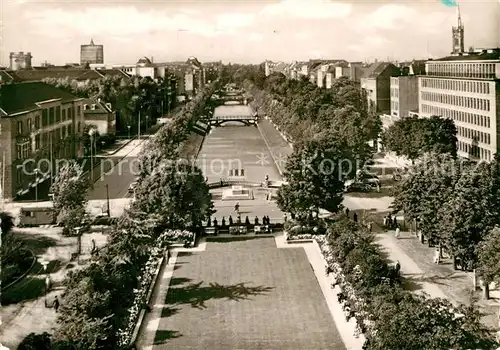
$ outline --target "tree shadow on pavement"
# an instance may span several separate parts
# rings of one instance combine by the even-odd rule
[[[57,245],[57,240],[42,234],[30,234],[23,232],[15,232],[16,236],[20,239],[26,244],[28,248],[32,250],[35,255],[40,255],[46,252],[49,247],[53,247]]]
[[[167,330],[157,330],[155,336],[154,343],[152,344],[157,345],[159,345],[167,343],[169,339],[172,339],[181,337],[182,335],[181,333],[177,331]]]
[[[2,305],[7,305],[21,302],[36,299],[44,295],[45,289],[45,281],[43,278],[31,277],[27,277],[6,290],[2,291],[1,300]]]
[[[195,308],[202,309],[206,308],[205,302],[212,299],[226,299],[235,301],[248,300],[249,296],[262,295],[269,292],[275,288],[273,287],[255,286],[246,286],[247,282],[240,283],[233,285],[221,285],[217,283],[211,283],[207,286],[202,286],[203,282],[202,280],[201,282],[188,285],[183,287],[169,288],[165,303],[173,305],[188,304]]]
[[[438,275],[427,276],[422,274],[404,274],[403,277],[404,279],[402,284],[404,289],[412,291],[423,289],[423,283],[429,283],[437,285],[443,285],[441,286],[449,285],[448,281],[455,279],[461,278],[462,276],[452,273],[447,275],[442,276]]]

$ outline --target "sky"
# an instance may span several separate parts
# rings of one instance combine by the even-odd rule
[[[389,1],[375,0],[290,0],[276,1],[254,0],[200,0],[196,1],[166,0],[121,1],[45,0],[0,0],[2,4],[3,33],[1,45],[0,64],[7,65],[10,51],[30,51],[33,57],[33,66],[46,61],[57,65],[79,61],[80,45],[89,43],[92,37],[96,44],[104,44],[104,61],[109,64],[134,64],[141,56],[153,57],[154,62],[185,60],[192,55],[202,62],[221,60],[225,63],[260,63],[267,59],[288,62],[315,58],[357,61],[422,59],[445,56],[452,50],[451,27],[457,23],[457,7],[449,6],[438,0]],[[500,47],[500,0],[461,0],[460,9],[465,29],[465,47]]]

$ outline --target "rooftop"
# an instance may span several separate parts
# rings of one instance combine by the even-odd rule
[[[59,99],[63,102],[68,102],[79,98],[51,85],[41,82],[25,82],[21,83],[10,84],[2,86],[2,92],[0,95],[0,108],[8,114],[12,114],[39,108],[36,103],[54,99]]]
[[[466,53],[461,55],[453,56],[449,56],[432,60],[429,60],[430,62],[435,61],[468,61],[491,60],[500,60],[500,48],[495,48],[493,49],[486,49],[480,52]]]

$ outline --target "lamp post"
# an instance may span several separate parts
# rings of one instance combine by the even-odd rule
[[[36,206],[38,206],[38,181],[39,169],[37,168],[34,169],[35,177],[35,198]]]
[[[92,155],[93,151],[93,147],[95,139],[95,129],[91,129],[89,130],[90,142],[90,149],[91,167],[91,181],[93,184],[94,180],[94,170],[93,172],[94,167],[93,160],[94,160]]]
[[[43,267],[43,268],[45,276],[45,293],[44,301],[45,307],[48,307],[47,302],[47,296],[50,286],[50,277],[48,273],[47,268],[49,262],[43,259],[38,260]]]
[[[131,125],[127,125],[128,129],[128,139],[132,138],[131,137],[130,133]]]

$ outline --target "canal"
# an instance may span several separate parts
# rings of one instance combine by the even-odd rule
[[[273,159],[259,130],[256,126],[245,126],[238,122],[227,122],[219,127],[213,128],[205,138],[203,145],[198,157],[197,164],[211,183],[228,177],[230,169],[243,169],[247,181],[256,182],[262,182],[267,174],[270,180],[281,180],[280,175],[273,161]],[[215,109],[214,116],[221,115],[245,115],[253,112],[249,106],[226,104]]]

